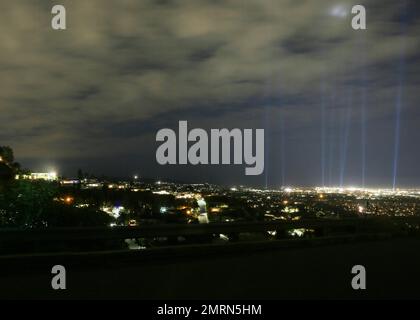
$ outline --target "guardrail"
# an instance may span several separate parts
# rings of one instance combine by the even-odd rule
[[[396,218],[384,217],[375,217],[373,218],[329,219],[314,219],[286,220],[255,222],[239,222],[200,224],[169,224],[145,225],[133,227],[106,227],[35,229],[24,230],[20,229],[0,229],[0,253],[7,251],[8,253],[12,252],[11,247],[31,247],[31,252],[48,250],[44,247],[59,247],[62,251],[68,243],[77,243],[81,251],[84,243],[89,248],[89,243],[110,243],[114,240],[133,239],[151,239],[159,237],[173,237],[182,236],[191,238],[216,234],[227,234],[233,238],[242,233],[265,233],[269,231],[276,231],[278,238],[282,238],[288,230],[304,228],[313,230],[314,237],[331,236],[337,234],[372,234],[376,233],[405,234],[409,232],[418,230],[420,225],[420,217],[401,217]]]

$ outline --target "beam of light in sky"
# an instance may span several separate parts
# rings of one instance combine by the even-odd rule
[[[340,179],[339,184],[342,188],[344,184],[344,176],[346,168],[347,163],[348,151],[348,144],[350,129],[350,123],[352,107],[352,91],[353,90],[349,89],[347,94],[346,101],[347,104],[346,109],[343,109],[342,120],[342,129],[340,157]]]
[[[265,162],[264,167],[265,187],[266,188],[268,188],[269,171],[269,167],[270,145],[270,138],[269,140],[270,134],[270,125],[269,121],[270,117],[270,107],[268,103],[265,107],[265,127],[264,125],[265,131],[265,146],[264,150],[265,154],[264,159]]]
[[[265,188],[268,188],[269,178],[269,169],[270,169],[269,165],[270,161],[269,162],[270,152],[270,114],[271,110],[270,106],[270,102],[269,102],[265,104],[264,109],[265,115],[264,120],[265,138],[265,142],[264,153],[265,151],[264,160],[264,172]],[[269,93],[270,95],[270,91],[269,89]]]
[[[402,97],[403,84],[404,68],[404,59],[405,58],[401,57],[398,69],[398,85],[396,97],[395,108],[395,122],[394,143],[394,147],[393,170],[393,190],[395,190],[397,182],[398,168],[399,155],[400,147],[400,129],[401,119]]]
[[[402,41],[401,45],[400,58],[398,64],[398,78],[397,91],[395,105],[395,121],[394,144],[393,173],[393,180],[392,182],[393,190],[395,190],[397,183],[398,167],[399,163],[400,141],[401,110],[402,108],[402,99],[404,82],[405,68],[405,45],[406,21],[405,21],[407,14],[407,3],[406,0],[403,4],[400,27],[401,25],[401,31]]]
[[[366,137],[366,125],[367,127],[366,120],[366,97],[367,93],[366,86],[366,81],[363,81],[364,84],[362,89],[361,102],[361,186],[365,188],[366,170]]]
[[[286,149],[285,144],[285,123],[284,116],[281,116],[280,120],[281,148],[281,186],[284,187],[285,185],[285,162],[286,158],[285,153]]]
[[[325,177],[326,149],[326,131],[325,108],[326,110],[325,102],[326,88],[325,79],[324,79],[321,86],[321,180],[322,186],[325,186]]]
[[[366,142],[367,144],[366,137],[366,125],[367,127],[366,112],[367,91],[366,87],[367,85],[367,80],[366,71],[364,67],[362,69],[362,83],[361,106],[361,186],[365,188],[366,170],[366,147],[367,149]]]
[[[331,109],[329,113],[328,126],[328,182],[329,186],[333,185],[333,180],[332,182],[333,175],[334,145],[334,141],[335,135],[334,128],[335,114],[335,110]],[[335,96],[333,92],[332,99],[332,106],[334,106],[335,100]]]
[[[366,181],[366,161],[367,139],[366,140],[367,120],[366,107],[367,101],[367,71],[366,64],[367,58],[366,54],[367,42],[367,37],[360,37],[358,44],[357,51],[360,57],[360,64],[358,65],[360,72],[359,79],[361,84],[360,103],[360,116],[361,152],[360,156],[361,164],[361,187],[365,187]]]

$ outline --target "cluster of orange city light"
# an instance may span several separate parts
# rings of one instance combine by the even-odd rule
[[[55,201],[59,201],[64,203],[68,205],[69,205],[73,204],[74,200],[74,197],[70,196],[66,196],[62,198],[55,198]]]

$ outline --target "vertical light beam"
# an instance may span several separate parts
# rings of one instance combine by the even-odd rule
[[[394,144],[393,171],[393,180],[392,185],[394,190],[396,189],[398,172],[400,145],[400,133],[401,117],[402,101],[404,81],[405,69],[405,40],[407,12],[407,4],[406,0],[403,4],[400,26],[401,30],[402,41],[400,49],[400,56],[398,66],[398,76],[397,91],[395,105],[395,121]]]
[[[282,116],[280,120],[280,124],[281,128],[280,127],[281,141],[281,186],[284,187],[285,185],[285,178],[286,180],[285,173],[285,165],[286,167],[285,160],[286,162],[285,152],[286,148],[285,143],[285,123],[284,116]]]
[[[326,109],[325,102],[325,97],[326,85],[324,80],[321,87],[321,182],[323,187],[325,187],[325,172],[326,154],[325,156],[326,150],[326,130],[325,125],[326,127],[325,118]]]
[[[344,184],[344,176],[346,168],[347,163],[348,149],[348,143],[350,128],[351,115],[352,107],[352,89],[348,89],[347,98],[347,105],[345,110],[343,110],[343,116],[342,139],[340,156],[340,179],[339,184],[342,188]]]

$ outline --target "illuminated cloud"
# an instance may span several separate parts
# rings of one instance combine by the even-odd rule
[[[335,5],[334,5],[330,8],[329,13],[332,16],[340,18],[344,18],[348,16],[350,13],[350,6],[342,4],[337,4]]]

